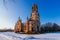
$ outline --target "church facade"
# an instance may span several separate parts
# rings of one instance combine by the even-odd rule
[[[40,31],[40,16],[38,11],[38,7],[37,4],[33,4],[32,7],[32,12],[29,19],[27,16],[27,19],[25,23],[22,23],[22,21],[19,16],[17,23],[15,24],[14,31],[15,33],[19,32],[26,33],[39,33]]]

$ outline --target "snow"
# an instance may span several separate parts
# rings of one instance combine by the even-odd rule
[[[40,34],[20,34],[12,32],[0,32],[0,40],[60,40],[60,33],[52,33]]]

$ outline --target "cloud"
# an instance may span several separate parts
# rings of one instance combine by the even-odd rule
[[[7,6],[8,3],[12,4],[10,3],[16,3],[16,0],[2,0],[3,4],[5,7],[6,8],[8,9]]]

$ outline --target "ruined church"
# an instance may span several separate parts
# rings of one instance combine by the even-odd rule
[[[27,16],[27,19],[25,23],[22,23],[22,21],[19,16],[18,20],[15,25],[14,30],[15,33],[19,32],[20,33],[39,33],[41,31],[40,26],[40,16],[38,10],[38,8],[37,4],[33,4],[32,7],[32,12],[29,19]]]

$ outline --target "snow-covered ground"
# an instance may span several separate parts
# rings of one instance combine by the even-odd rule
[[[60,33],[52,33],[40,34],[33,34],[35,35],[31,34],[19,34],[12,32],[0,32],[0,40],[60,40]]]

